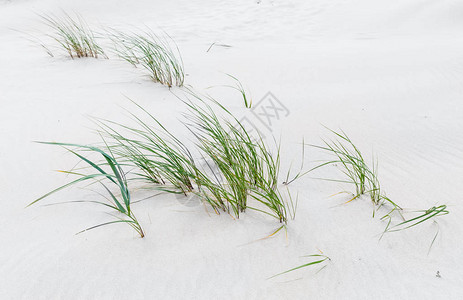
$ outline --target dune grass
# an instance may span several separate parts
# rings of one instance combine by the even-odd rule
[[[140,31],[140,33],[130,32],[128,33],[112,29],[108,29],[107,35],[112,41],[114,45],[114,52],[122,59],[136,67],[140,66],[145,69],[152,80],[171,87],[175,85],[181,87],[184,83],[184,70],[183,61],[181,57],[180,52],[176,44],[169,36],[163,37],[157,35],[151,31]]]
[[[215,195],[216,203],[209,196],[205,197],[216,207],[230,206],[236,216],[239,217],[240,212],[244,212],[247,208],[264,212],[276,218],[281,222],[287,223],[287,210],[282,196],[277,187],[280,164],[280,149],[277,145],[276,153],[272,154],[268,146],[260,136],[252,136],[232,113],[212,98],[204,99],[197,95],[193,95],[196,101],[184,101],[189,108],[187,116],[188,121],[187,125],[197,140],[197,147],[201,152],[203,156],[208,158],[215,166],[218,171],[225,182],[216,182],[207,178],[200,178],[198,181],[203,189],[203,195],[206,190]],[[264,211],[256,207],[248,205],[249,196],[266,207],[269,211]],[[210,102],[220,112],[225,115],[220,118],[206,101]],[[222,200],[227,199],[227,206]]]
[[[107,137],[112,151],[120,157],[125,164],[135,167],[137,171],[132,173],[133,179],[147,181],[159,185],[159,189],[172,193],[182,193],[186,195],[194,189],[193,182],[197,171],[196,164],[192,155],[187,147],[164,127],[155,117],[139,105],[135,104],[153,124],[148,124],[135,114],[130,113],[132,117],[136,122],[139,127],[132,127],[108,120],[102,120],[98,121],[101,133]]]
[[[344,131],[338,132],[327,128],[335,137],[335,139],[329,140],[323,140],[325,146],[309,145],[311,146],[331,153],[335,158],[322,163],[310,170],[311,171],[327,165],[336,165],[340,166],[341,172],[345,175],[346,180],[325,179],[330,181],[343,182],[351,184],[355,186],[355,193],[351,201],[365,194],[369,195],[372,202],[377,206],[385,202],[390,203],[396,209],[401,209],[398,205],[391,200],[382,192],[379,180],[377,175],[378,163],[373,160],[373,168],[370,168],[366,162],[361,152]]]
[[[50,27],[55,31],[53,35],[50,35],[61,47],[65,49],[69,56],[74,59],[75,58],[92,57],[97,58],[100,56],[107,58],[105,53],[98,43],[94,31],[92,31],[86,22],[78,15],[73,18],[65,12],[63,17],[59,17],[52,15],[42,15],[41,17],[44,23]],[[50,54],[51,52],[47,49]]]
[[[368,178],[371,173],[361,153],[344,132],[339,133],[329,129],[338,139],[336,140],[323,140],[325,146],[310,145],[312,146],[326,151],[334,155],[335,159],[322,163],[313,169],[327,165],[336,164],[341,164],[341,170],[348,180],[343,181],[354,185],[356,190],[355,198],[356,198],[365,193],[367,189]]]
[[[27,206],[30,206],[61,190],[81,182],[88,182],[101,184],[110,196],[104,198],[108,201],[70,201],[73,202],[89,202],[103,205],[118,213],[117,215],[113,215],[117,220],[104,223],[88,228],[81,232],[107,225],[118,223],[125,223],[129,225],[143,238],[144,234],[143,230],[131,208],[131,198],[126,176],[121,166],[108,148],[108,153],[99,148],[91,146],[64,143],[48,142],[39,142],[43,144],[54,145],[65,147],[68,151],[76,156],[88,165],[94,172],[89,174],[84,174],[71,171],[60,171],[68,174],[78,176],[78,178],[73,181],[55,189],[32,202]],[[103,157],[104,163],[95,162],[84,156],[75,150],[72,150],[67,147],[71,147],[99,154]],[[107,184],[117,187],[121,195],[116,195]],[[108,166],[110,171],[105,170]]]
[[[356,193],[352,199],[347,202],[351,201],[365,194],[369,196],[375,207],[373,210],[373,217],[375,216],[375,212],[386,204],[391,205],[391,210],[380,219],[383,220],[389,220],[383,233],[399,231],[413,227],[426,221],[449,213],[444,205],[433,207],[427,210],[419,211],[420,215],[408,220],[405,219],[402,214],[402,208],[396,203],[386,196],[382,190],[377,174],[378,170],[378,162],[373,159],[372,168],[369,167],[360,151],[344,131],[338,132],[326,128],[335,135],[335,140],[324,141],[324,146],[310,145],[326,151],[332,154],[335,158],[322,163],[310,170],[311,171],[327,165],[339,165],[347,180],[324,179],[331,181],[351,183],[356,187]],[[395,225],[391,225],[393,214],[398,214],[403,221]]]
[[[259,211],[278,219],[281,223],[286,223],[288,218],[287,205],[277,187],[280,161],[279,147],[275,150],[277,154],[272,154],[269,148],[261,138],[257,143],[239,121],[223,106],[213,99],[189,91],[189,95],[194,98],[180,99],[188,110],[184,115],[185,119],[184,124],[189,130],[193,144],[188,147],[176,137],[148,111],[137,105],[144,115],[148,117],[149,121],[142,121],[141,117],[131,114],[138,126],[130,127],[119,123],[106,120],[98,120],[101,133],[107,139],[112,151],[119,156],[122,163],[137,170],[131,173],[134,180],[141,179],[154,183],[157,189],[172,193],[180,193],[186,196],[191,192],[208,205],[217,213],[224,212],[232,214],[237,218],[247,209]],[[248,205],[248,199],[254,199],[256,205]],[[197,161],[204,161],[205,165],[201,166]],[[291,211],[295,210],[294,203]]]
[[[94,228],[109,224],[124,222],[130,225],[143,237],[144,233],[132,211],[128,182],[139,181],[151,183],[155,189],[170,193],[189,195],[196,195],[203,203],[208,204],[219,215],[222,211],[237,218],[248,209],[263,213],[276,219],[285,226],[289,218],[294,219],[297,206],[287,188],[289,200],[278,190],[280,163],[280,146],[275,142],[275,149],[271,149],[261,137],[251,135],[235,116],[215,99],[194,93],[190,90],[188,94],[193,96],[180,99],[187,109],[183,123],[190,131],[189,146],[174,135],[152,114],[139,105],[135,104],[144,117],[128,112],[136,125],[130,126],[104,119],[94,119],[99,128],[97,133],[101,136],[103,145],[98,147],[65,143],[44,143],[64,147],[88,165],[95,172],[88,174],[69,171],[64,172],[79,178],[48,193],[34,201],[31,205],[65,188],[84,181],[101,184],[109,194],[108,203],[101,201],[87,201],[106,205],[124,216],[116,216],[118,220],[101,224],[90,228]],[[83,151],[100,154],[104,160],[96,162],[83,155]],[[120,196],[115,195],[108,185],[118,186]],[[198,164],[198,160],[204,161],[205,165]],[[70,150],[70,146],[82,151]],[[124,173],[123,168],[130,171]]]

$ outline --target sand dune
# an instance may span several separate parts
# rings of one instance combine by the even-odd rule
[[[334,1],[250,1],[98,1],[23,0],[19,1],[0,1],[0,108],[0,202],[0,299],[461,299],[463,292],[461,242],[463,238],[461,212],[463,165],[463,2],[455,0]],[[183,130],[177,121],[184,109],[166,87],[152,82],[138,69],[116,59],[87,59],[71,60],[54,48],[55,57],[49,57],[43,49],[29,40],[33,36],[51,42],[44,36],[49,30],[36,14],[49,13],[60,14],[61,10],[79,13],[94,27],[109,26],[126,29],[147,27],[168,33],[178,43],[185,65],[187,83],[199,90],[230,83],[224,72],[235,75],[249,88],[256,104],[269,90],[288,109],[289,115],[275,122],[265,134],[269,137],[273,134],[282,141],[282,173],[300,157],[300,141],[318,145],[328,132],[322,125],[346,131],[368,158],[374,154],[378,157],[380,178],[387,195],[403,207],[407,216],[414,210],[446,204],[451,214],[409,230],[387,234],[379,241],[385,222],[372,216],[372,204],[367,198],[340,205],[350,199],[348,194],[331,195],[350,188],[342,184],[315,180],[319,176],[341,176],[333,167],[297,180],[291,187],[300,196],[297,217],[288,226],[288,239],[283,233],[261,241],[280,225],[264,215],[249,211],[236,221],[226,215],[208,215],[201,205],[186,206],[171,196],[164,195],[133,205],[146,232],[142,240],[126,225],[107,226],[78,235],[73,234],[87,227],[106,221],[108,217],[99,206],[71,204],[43,206],[50,203],[98,198],[92,191],[75,188],[64,191],[36,206],[23,208],[38,197],[70,179],[52,170],[72,168],[76,161],[62,149],[31,143],[38,140],[89,143],[98,141],[88,115],[126,121],[127,115],[122,108],[132,108],[129,97],[153,113],[174,130]],[[268,280],[270,276],[307,262],[300,256],[314,254],[321,251],[332,259],[324,268],[306,268]],[[239,117],[250,116],[237,95],[226,89],[208,89]],[[306,166],[312,166],[324,155],[311,147],[306,154]],[[151,191],[134,191],[133,198],[140,199],[150,195]],[[429,253],[429,247],[437,230],[439,234]]]

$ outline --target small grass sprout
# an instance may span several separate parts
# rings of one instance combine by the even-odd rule
[[[442,205],[438,206],[434,206],[426,210],[422,210],[416,211],[419,215],[410,219],[404,221],[391,227],[386,228],[386,232],[392,232],[404,230],[415,226],[432,218],[449,214],[449,212],[446,205]],[[385,218],[391,219],[390,215],[386,215],[386,216],[382,218]]]
[[[438,206],[434,206],[427,210],[420,210],[415,212],[419,214],[418,215],[410,219],[402,221],[398,224],[391,226],[392,220],[392,214],[391,212],[387,214],[380,219],[384,220],[387,219],[388,221],[387,225],[380,238],[381,239],[385,233],[391,232],[395,232],[403,230],[408,229],[426,221],[432,219],[434,224],[436,224],[437,228],[436,232],[431,242],[428,250],[428,254],[429,254],[434,243],[440,231],[438,222],[435,219],[436,217],[445,215],[450,213],[449,212],[446,205],[442,205]]]
[[[322,254],[314,254],[312,255],[302,256],[305,257],[315,258],[315,260],[305,264],[295,267],[283,272],[279,273],[268,278],[266,279],[271,279],[278,276],[297,270],[303,268],[311,266],[318,264],[320,264],[328,260],[331,261],[331,260],[329,257]],[[322,269],[326,267],[326,265],[322,268]],[[321,269],[318,271],[319,272]]]
[[[98,43],[94,31],[92,31],[86,22],[78,14],[74,18],[64,12],[64,16],[60,18],[53,15],[42,15],[41,17],[45,24],[55,30],[54,34],[50,36],[63,47],[72,59],[76,58],[91,57],[97,58],[100,56],[107,58],[105,53]],[[52,56],[51,52],[46,48],[47,52]]]
[[[300,169],[299,170],[295,175],[291,176],[292,164],[292,162],[289,168],[285,179],[283,182],[283,184],[287,186],[293,182],[309,173],[311,170],[303,171],[304,167],[305,155],[305,148],[306,144],[304,142],[304,138],[302,141],[301,161]]]
[[[229,87],[238,91],[239,91],[243,99],[244,104],[246,108],[251,108],[252,106],[252,100],[247,94],[241,82],[235,77],[230,74],[227,73],[226,75],[233,79],[235,82],[235,86],[229,85],[226,86]]]
[[[178,48],[174,41],[167,35],[167,37],[161,37],[148,30],[137,33],[131,32],[127,33],[111,29],[107,31],[108,37],[113,41],[114,47],[114,52],[122,59],[136,67],[140,66],[145,69],[152,80],[168,86],[169,88],[175,85],[181,87],[184,83],[184,68],[182,59]]]
[[[121,215],[113,215],[117,220],[104,223],[86,229],[78,233],[110,224],[123,223],[130,225],[143,239],[144,235],[143,230],[133,212],[131,208],[131,197],[128,186],[126,177],[120,165],[116,160],[111,152],[106,152],[99,148],[91,146],[64,143],[48,142],[39,142],[43,144],[54,145],[65,147],[68,151],[76,156],[88,165],[95,173],[85,174],[69,171],[60,171],[67,174],[79,176],[79,178],[51,191],[32,202],[27,206],[30,206],[59,191],[81,182],[88,182],[101,184],[110,197],[105,197],[106,202],[100,201],[70,201],[73,202],[89,202],[104,205]],[[86,157],[74,150],[67,148],[71,147],[99,154],[103,157],[104,163],[95,162]],[[120,193],[119,197],[107,186],[110,184],[117,187]],[[104,167],[109,167],[110,171],[106,171]]]

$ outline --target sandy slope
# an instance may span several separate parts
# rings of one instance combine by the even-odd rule
[[[0,188],[0,242],[0,299],[7,299],[335,299],[461,299],[463,292],[461,242],[463,238],[461,197],[463,193],[463,83],[463,3],[457,0],[331,1],[212,1],[103,1],[19,1],[0,1]],[[349,187],[305,177],[291,187],[300,198],[297,218],[289,224],[288,240],[283,235],[257,242],[279,226],[272,220],[257,213],[247,213],[238,222],[225,215],[208,217],[202,206],[185,206],[170,195],[138,203],[135,208],[148,236],[141,240],[126,226],[110,226],[76,236],[75,232],[108,219],[100,207],[67,205],[24,207],[35,198],[69,180],[51,170],[73,167],[75,160],[60,149],[31,143],[34,139],[90,143],[96,141],[88,115],[124,120],[125,114],[120,107],[131,107],[124,94],[137,101],[176,130],[182,107],[167,89],[144,78],[138,70],[116,60],[70,60],[61,55],[53,58],[25,39],[26,33],[40,36],[46,30],[35,14],[46,12],[59,13],[60,9],[79,12],[94,26],[108,25],[120,27],[145,26],[165,29],[179,44],[188,74],[187,83],[198,89],[229,83],[223,72],[234,74],[251,90],[256,102],[269,90],[289,109],[289,115],[275,123],[271,130],[283,141],[283,171],[299,157],[302,136],[309,143],[318,143],[327,133],[320,124],[345,130],[369,158],[372,152],[379,156],[380,172],[383,187],[389,196],[409,211],[447,203],[451,214],[440,219],[438,225],[430,223],[411,230],[387,235],[378,243],[378,238],[385,224],[377,218],[371,219],[371,205],[367,198],[339,206],[349,199],[348,195],[329,196]],[[322,270],[308,268],[270,280],[265,278],[307,261],[299,256],[317,253],[319,249],[333,260]],[[236,96],[226,89],[217,89],[213,91],[239,116],[249,115]],[[88,190],[72,189],[57,195],[47,203],[98,197]],[[311,148],[305,159],[313,163],[322,156]],[[438,227],[441,231],[429,255],[427,249]],[[316,175],[336,176],[336,169],[327,169]],[[140,199],[150,194],[138,191],[133,196]],[[231,47],[216,46],[205,52],[213,42]]]

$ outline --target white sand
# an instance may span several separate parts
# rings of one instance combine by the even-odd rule
[[[463,299],[462,211],[461,198],[463,194],[463,2],[459,0],[370,0],[260,1],[220,1],[200,0],[178,1],[110,1],[0,0],[0,189],[0,299]],[[291,161],[298,162],[302,137],[309,143],[317,143],[328,134],[321,124],[346,131],[368,158],[374,153],[378,156],[382,186],[389,196],[409,212],[446,203],[451,214],[406,231],[388,234],[377,241],[386,223],[371,217],[372,206],[368,198],[337,206],[349,199],[349,195],[328,196],[352,187],[305,177],[290,186],[300,199],[296,219],[288,224],[288,241],[283,234],[258,242],[280,225],[262,214],[248,212],[238,221],[226,215],[208,215],[201,206],[184,206],[171,196],[158,197],[134,205],[134,209],[148,236],[142,240],[126,225],[107,226],[75,236],[76,231],[109,220],[101,206],[69,204],[23,208],[32,200],[71,179],[51,170],[71,168],[77,160],[60,148],[32,143],[37,140],[89,143],[97,141],[88,115],[123,121],[126,117],[121,107],[133,108],[124,95],[135,100],[175,129],[183,108],[166,87],[150,82],[140,70],[118,60],[69,59],[59,53],[53,58],[26,39],[27,34],[41,36],[48,31],[36,14],[60,13],[60,9],[81,14],[92,26],[115,26],[121,29],[146,26],[167,31],[179,45],[188,75],[185,82],[200,90],[215,85],[231,84],[224,72],[237,76],[251,91],[255,103],[270,90],[291,112],[272,126],[274,135],[282,138],[282,173],[286,171]],[[300,256],[318,253],[319,249],[333,260],[322,270],[316,266],[299,270],[270,280],[265,278],[309,261]],[[94,199],[98,196],[87,190],[74,188],[55,195],[41,204]],[[232,90],[217,88],[213,92],[240,117],[249,114]],[[307,167],[323,156],[316,149],[306,149]],[[334,168],[327,168],[316,175],[339,176]],[[427,250],[438,227],[440,232],[429,254]],[[134,192],[134,198],[144,198],[148,193]],[[214,46],[206,52],[213,42],[232,47]]]

